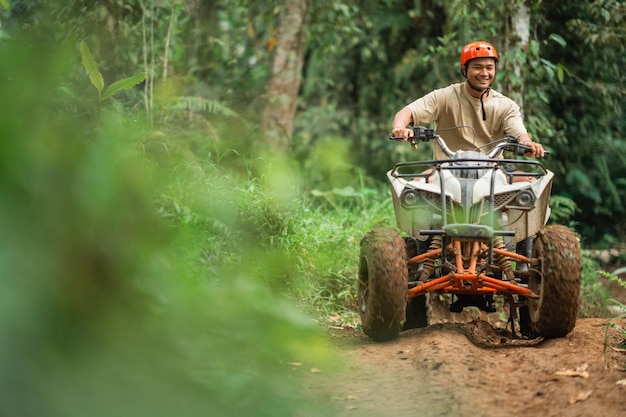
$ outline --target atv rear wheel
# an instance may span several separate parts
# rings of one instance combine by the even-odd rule
[[[579,308],[579,303],[582,268],[579,241],[573,232],[568,227],[557,225],[549,225],[539,232],[534,242],[532,253],[532,258],[538,259],[539,265],[530,269],[528,285],[531,290],[539,295],[539,299],[528,299],[527,311],[520,311],[521,318],[528,322],[531,334],[536,336],[553,337],[562,337],[566,335],[574,328]]]
[[[358,290],[359,294],[360,313],[363,331],[374,340],[381,341],[393,339],[399,335],[405,320],[406,308],[408,274],[405,242],[395,230],[387,228],[376,228],[367,233],[361,243]]]

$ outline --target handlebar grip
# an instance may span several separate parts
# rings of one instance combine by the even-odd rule
[[[524,156],[524,155],[532,150],[532,148],[526,145],[517,143],[515,146],[515,150],[514,153],[518,156]],[[549,155],[550,153],[549,151],[544,149],[544,155]]]
[[[413,137],[409,137],[409,142],[414,145],[416,141],[425,142],[433,140],[437,137],[436,134],[435,129],[428,129],[424,127],[421,126],[411,127],[408,129],[412,129],[414,133]],[[393,136],[393,132],[389,136],[389,140],[399,141],[403,141],[404,137]]]
[[[436,134],[435,129],[430,129],[420,126],[414,126],[413,129],[415,138],[420,141],[425,142],[436,139]]]
[[[526,145],[519,143],[518,143],[515,145],[514,154],[518,156],[523,156],[527,153],[533,150],[532,149],[532,148]]]

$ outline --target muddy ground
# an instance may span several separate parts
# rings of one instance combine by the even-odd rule
[[[332,326],[329,330],[331,347],[341,367],[331,369],[314,369],[307,389],[331,403],[340,417],[417,416],[497,417],[502,416],[583,416],[626,417],[626,353],[618,349],[622,341],[622,334],[610,326],[605,350],[605,331],[609,319],[579,319],[573,331],[562,339],[522,341],[511,338],[499,322],[483,316],[479,321],[463,321],[450,316],[440,318],[430,327],[402,332],[398,339],[382,343],[372,341],[360,331],[349,326]],[[620,320],[616,324],[626,327],[626,320]]]

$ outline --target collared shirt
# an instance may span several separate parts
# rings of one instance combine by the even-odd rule
[[[414,126],[423,125],[435,122],[437,131],[451,150],[469,150],[486,145],[495,140],[503,138],[507,135],[518,137],[522,134],[527,134],[522,118],[519,106],[511,99],[492,89],[483,100],[486,121],[483,118],[483,106],[480,99],[474,97],[466,90],[465,83],[457,83],[441,89],[436,89],[406,106],[411,111]],[[435,146],[435,158],[444,160],[446,157],[438,146]],[[491,148],[487,146],[483,151],[487,151]],[[455,129],[445,130],[444,129],[459,127]]]

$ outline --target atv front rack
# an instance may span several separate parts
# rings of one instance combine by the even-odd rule
[[[502,169],[511,183],[515,177],[527,177],[540,178],[547,174],[547,170],[540,162],[532,160],[502,159],[463,158],[454,160],[447,159],[443,160],[415,161],[400,162],[396,164],[391,172],[391,176],[398,178],[419,178],[428,183],[430,177],[434,171],[463,169],[464,171],[481,170],[493,170]],[[505,167],[511,168],[515,167],[520,169],[511,169],[507,170]]]

